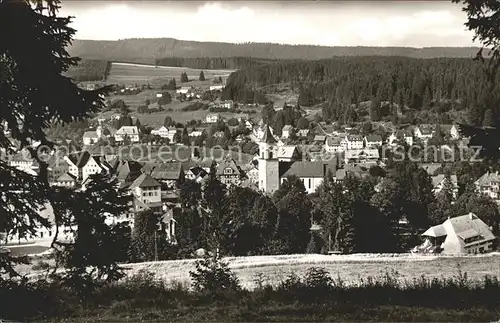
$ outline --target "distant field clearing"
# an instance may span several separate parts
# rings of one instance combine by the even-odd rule
[[[115,84],[118,83],[150,82],[156,79],[166,79],[175,78],[179,86],[180,84],[180,77],[181,73],[186,73],[191,80],[198,80],[201,71],[203,71],[206,79],[209,80],[219,76],[225,78],[235,70],[210,70],[194,69],[182,67],[173,67],[149,65],[126,63],[113,63],[106,82]]]

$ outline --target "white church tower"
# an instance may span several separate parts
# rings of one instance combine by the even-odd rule
[[[264,131],[264,135],[259,144],[259,189],[265,192],[271,194],[278,190],[280,185],[279,172],[279,164],[276,146],[277,141],[272,134],[268,125],[266,125]]]

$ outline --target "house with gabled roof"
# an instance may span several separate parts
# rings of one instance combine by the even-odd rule
[[[307,138],[309,134],[312,131],[309,129],[299,129],[297,132],[297,136],[300,138]]]
[[[199,166],[195,166],[186,171],[185,178],[189,180],[193,180],[199,183],[200,182],[203,180],[208,173],[205,169]]]
[[[82,138],[83,142],[83,144],[87,146],[90,145],[97,143],[99,139],[99,137],[96,131],[85,131]]]
[[[422,124],[414,128],[414,136],[422,140],[426,140],[431,139],[433,135],[435,130],[433,126],[431,125],[426,124]]]
[[[440,128],[443,133],[447,136],[453,140],[455,140],[460,139],[460,135],[458,127],[456,124],[446,124],[444,125],[440,125]]]
[[[132,143],[137,142],[139,142],[139,131],[137,127],[135,126],[123,126],[118,130],[117,130],[114,137],[115,137],[116,142],[123,142],[125,137],[128,137]]]
[[[297,161],[301,159],[301,155],[299,150],[296,145],[292,145],[290,146],[278,146],[276,152],[277,150],[277,156],[279,161],[284,162],[288,162]]]
[[[451,255],[455,255],[474,254],[491,252],[496,238],[493,233],[491,228],[472,212],[468,214],[448,219],[441,224],[431,227],[421,235],[428,239],[428,249],[433,252],[437,252],[441,251],[442,254]]]
[[[173,188],[177,186],[185,177],[184,169],[181,162],[172,161],[170,162],[153,163],[146,165],[143,169],[155,179],[164,184],[163,186],[166,188]]]
[[[206,123],[216,123],[223,119],[222,118],[220,114],[216,113],[211,113],[207,115],[205,119],[206,121]]]
[[[60,176],[53,182],[52,181],[52,185],[61,187],[72,188],[76,187],[78,183],[77,178],[73,175],[69,173],[65,173]]]
[[[89,152],[87,151],[82,151],[84,152],[70,154],[66,156],[63,157],[66,162],[68,163],[69,167],[68,172],[71,174],[80,181],[83,181],[87,178],[84,178],[83,173],[83,168],[85,167],[91,156]]]
[[[500,196],[499,197],[500,187],[500,175],[498,171],[496,172],[487,172],[484,174],[477,180],[475,182],[476,187],[479,192],[495,200],[499,200]]]
[[[373,161],[374,162],[379,160],[380,158],[379,150],[377,149],[370,148],[366,148],[364,149],[356,149],[346,150],[344,153],[344,159],[346,164],[351,163],[356,163]]]
[[[352,134],[348,134],[345,138],[343,142],[344,145],[346,150],[357,149],[362,149],[363,147],[363,137],[360,135]]]
[[[382,146],[383,142],[382,136],[381,136],[377,134],[371,134],[373,135],[368,135],[364,137],[363,142],[364,140],[364,147],[369,148],[377,148]]]
[[[315,137],[313,139],[314,143],[321,145],[324,145],[325,141],[326,141],[327,137],[326,135],[315,135]]]
[[[324,146],[326,152],[331,153],[336,153],[341,152],[345,150],[345,146],[342,143],[341,139],[338,137],[327,136]]]
[[[285,167],[280,170],[281,173],[284,169],[286,169],[282,174],[280,179],[280,183],[283,183],[287,177],[291,176],[295,176],[299,178],[303,183],[307,193],[310,194],[314,193],[330,170],[333,175],[337,172],[336,163],[313,162],[303,161],[292,162],[289,166],[284,164]]]
[[[412,146],[413,144],[413,135],[411,131],[407,130],[401,130],[401,129],[391,133],[388,138],[387,140],[389,145],[394,146],[398,144],[398,140],[400,142],[406,142],[407,146]]]
[[[223,184],[228,185],[239,185],[244,178],[246,177],[245,173],[241,168],[235,161],[234,159],[230,158],[226,158],[220,162],[216,170],[216,174],[219,179]]]
[[[134,197],[134,209],[139,212],[145,210],[143,209],[148,209],[154,212],[161,212],[162,208],[161,195],[161,183],[154,179],[151,175],[143,173],[134,180],[128,188]]]

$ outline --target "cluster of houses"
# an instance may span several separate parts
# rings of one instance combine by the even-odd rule
[[[285,125],[281,130],[281,136],[276,136],[274,130],[262,122],[255,123],[246,115],[240,115],[238,121],[243,121],[251,132],[247,139],[254,141],[259,147],[258,155],[242,162],[229,156],[222,159],[207,158],[191,156],[187,162],[174,161],[162,162],[124,160],[114,156],[94,155],[86,151],[65,156],[50,165],[50,180],[52,185],[85,190],[85,184],[91,174],[106,173],[118,179],[121,185],[129,190],[134,197],[129,213],[122,219],[112,219],[112,221],[128,221],[133,225],[133,214],[147,210],[162,214],[169,239],[175,241],[175,210],[178,205],[177,183],[185,179],[203,182],[209,173],[212,165],[216,161],[216,174],[223,184],[247,187],[271,194],[277,190],[288,176],[296,176],[302,181],[307,193],[314,193],[326,175],[331,174],[335,181],[342,181],[347,175],[369,176],[372,169],[376,167],[383,169],[385,160],[380,154],[380,148],[385,145],[391,147],[404,143],[412,146],[415,140],[425,141],[431,139],[436,131],[435,126],[427,125],[390,130],[386,140],[379,134],[362,135],[352,129],[335,130],[320,122],[314,129],[295,129],[290,125]],[[434,250],[439,246],[447,246],[446,241],[467,241],[459,247],[455,244],[444,249],[468,253],[483,252],[490,249],[490,235],[485,233],[480,220],[474,215],[467,215],[428,230],[424,236],[428,238],[422,247]],[[92,145],[105,136],[113,136],[116,142],[123,142],[127,136],[132,144],[140,141],[139,129],[134,126],[124,126],[117,130],[111,129],[100,121],[96,130],[86,132],[83,137],[84,145]],[[486,173],[476,181],[477,189],[500,203],[500,173]],[[436,195],[443,189],[445,178],[440,164],[421,164],[431,177]],[[36,172],[36,166],[29,159],[12,156],[9,160],[9,164],[27,172]],[[150,133],[173,142],[174,138],[182,129],[161,126]],[[441,125],[440,129],[449,139],[457,140],[461,139],[456,125]],[[223,118],[217,113],[209,113],[206,118],[206,123],[216,123]],[[300,144],[289,143],[292,132],[302,139]],[[458,194],[457,176],[452,174],[451,179],[454,186],[454,197]],[[190,137],[202,136],[203,130],[189,130]],[[471,238],[473,234],[469,225],[485,239]]]

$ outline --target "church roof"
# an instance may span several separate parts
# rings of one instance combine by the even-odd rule
[[[265,128],[264,136],[263,137],[262,142],[270,144],[276,143],[277,142],[272,133],[268,125],[266,125]]]

